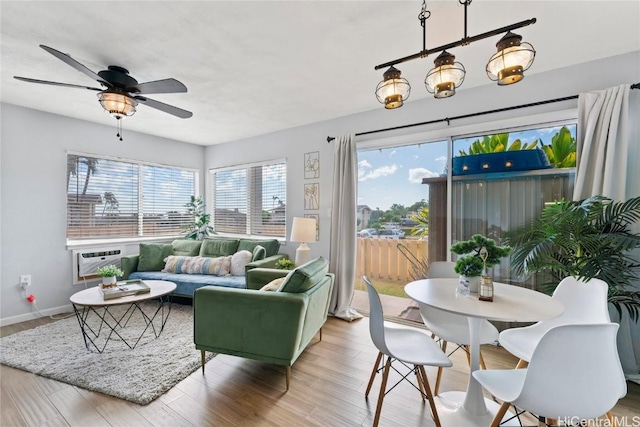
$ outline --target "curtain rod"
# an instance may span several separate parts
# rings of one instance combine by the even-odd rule
[[[356,133],[355,136],[360,136],[377,133],[431,124],[442,122],[446,122],[449,126],[451,120],[455,120],[479,116],[530,107],[542,105],[569,100],[576,99],[580,96],[578,95],[571,96],[536,102],[514,106],[491,110],[473,113],[451,117],[404,125]],[[640,83],[631,84],[631,89],[640,89]],[[335,139],[335,137],[327,136],[327,142],[329,143]]]

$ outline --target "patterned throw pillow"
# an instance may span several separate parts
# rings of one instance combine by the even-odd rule
[[[261,291],[272,291],[277,292],[279,289],[282,283],[285,279],[285,277],[281,277],[283,278],[278,278],[273,280],[265,285],[259,290]]]
[[[174,256],[172,255],[165,258],[165,267],[162,271],[164,272],[182,274],[200,274],[222,276],[230,275],[231,261],[232,256],[219,257],[215,258],[195,256],[194,257],[184,256]]]

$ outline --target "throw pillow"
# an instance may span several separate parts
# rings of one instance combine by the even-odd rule
[[[202,242],[201,241],[187,240],[174,240],[171,244],[173,248],[172,255],[181,256],[196,256],[199,254]]]
[[[285,277],[281,277],[283,278],[278,278],[273,280],[265,285],[259,290],[261,291],[272,291],[277,292],[280,287],[282,283],[285,279]]]
[[[253,250],[252,258],[252,262],[254,261],[258,261],[266,258],[266,250],[263,246],[259,245],[256,245]]]
[[[159,271],[163,269],[165,265],[164,259],[171,254],[173,248],[171,244],[149,244],[141,243],[139,246],[139,260],[137,270],[141,272],[152,271]]]
[[[266,252],[266,257],[272,256],[277,254],[280,246],[280,242],[276,239],[264,239],[256,240],[244,239],[240,239],[239,244],[237,250],[246,250],[253,251],[253,250],[257,244],[265,248]]]
[[[245,267],[252,259],[252,253],[248,251],[243,250],[237,252],[231,256],[230,274],[234,276],[245,276]]]
[[[165,266],[163,272],[182,274],[200,274],[222,276],[227,276],[230,272],[231,260],[231,256],[214,258],[206,257],[198,257],[176,256],[170,255],[165,260]]]
[[[223,256],[227,256],[232,255],[238,251],[238,239],[224,239],[206,239],[202,241],[202,245],[198,256],[218,257]]]

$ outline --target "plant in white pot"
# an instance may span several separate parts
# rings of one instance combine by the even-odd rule
[[[117,276],[123,276],[124,272],[114,265],[108,265],[97,269],[96,274],[102,278],[102,287],[109,287],[114,286],[117,280]]]
[[[498,246],[494,240],[485,237],[479,234],[475,234],[468,241],[461,241],[451,246],[450,251],[461,256],[456,261],[454,269],[456,273],[461,274],[461,281],[466,280],[469,284],[469,288],[470,292],[477,292],[481,276],[485,267],[489,268],[500,263],[500,259],[509,255],[511,248],[508,246]],[[486,250],[486,254],[482,250]]]

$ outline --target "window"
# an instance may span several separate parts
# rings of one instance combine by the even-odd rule
[[[286,161],[280,160],[271,162],[230,168],[211,171],[213,180],[213,219],[214,227],[217,232],[247,235],[257,235],[286,238]]]
[[[182,233],[185,226],[191,221],[185,206],[196,192],[197,172],[192,170],[147,164],[141,162],[112,159],[87,155],[67,153],[67,239],[114,238],[149,236],[174,235]]]

